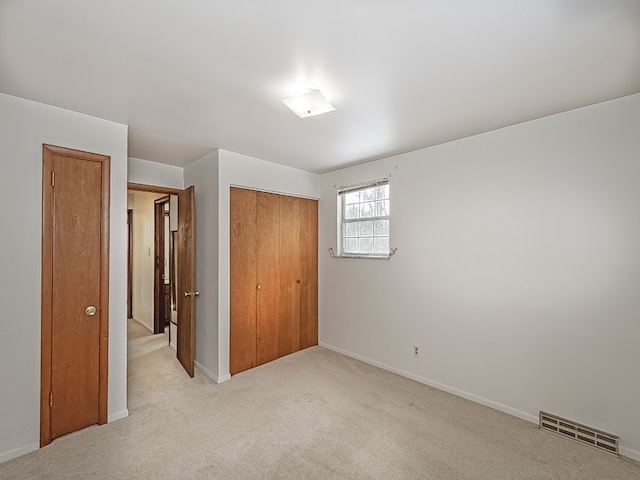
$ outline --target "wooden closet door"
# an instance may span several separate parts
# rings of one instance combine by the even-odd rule
[[[235,188],[230,191],[230,300],[230,373],[234,374],[273,360],[318,343],[317,312],[317,220],[317,201]]]
[[[318,201],[309,199],[300,199],[300,228],[299,233],[300,257],[300,350],[318,344]]]
[[[257,275],[257,193],[253,191],[231,187],[230,195],[230,373],[234,374],[256,366],[256,316],[257,308],[256,297]]]
[[[302,225],[300,219],[301,204],[304,200],[299,198],[287,196],[280,196],[280,257],[280,302],[278,342],[279,348],[279,356],[283,356],[300,350],[300,298],[301,282],[300,271],[301,255],[300,234]]]
[[[257,192],[257,229],[258,233],[257,250],[257,313],[256,318],[257,340],[257,364],[260,365],[279,358],[279,348],[280,292],[280,206],[279,195],[261,192]]]

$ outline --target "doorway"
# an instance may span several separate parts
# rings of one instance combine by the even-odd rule
[[[173,252],[170,246],[172,228],[170,210],[170,195],[165,195],[154,200],[154,279],[153,334],[164,333],[169,327],[169,336],[171,337],[170,324],[176,320],[177,315],[173,316],[173,311],[177,312],[176,299],[171,296],[172,288],[176,281],[170,274],[170,265],[175,262],[171,256]],[[177,221],[174,230],[177,231]]]
[[[175,299],[171,297],[171,288],[176,282],[169,272],[169,266],[172,262],[170,245],[171,233],[171,221],[178,213],[170,211],[170,198],[176,195],[138,191],[128,191],[127,206],[131,214],[131,241],[128,255],[131,259],[131,277],[127,287],[131,289],[131,318],[152,334],[168,334],[171,322],[175,325],[177,305]]]
[[[198,293],[195,289],[195,216],[194,187],[182,190],[129,183],[128,208],[132,211],[131,220],[133,240],[130,244],[130,255],[132,266],[129,284],[132,291],[131,319],[155,335],[167,335],[167,344],[175,351],[178,358],[190,376],[194,376],[195,348],[195,304]]]

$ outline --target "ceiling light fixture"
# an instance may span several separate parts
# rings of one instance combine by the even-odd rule
[[[301,118],[309,117],[329,112],[336,109],[329,103],[318,89],[314,90],[311,90],[304,95],[282,99],[282,102],[297,115]]]

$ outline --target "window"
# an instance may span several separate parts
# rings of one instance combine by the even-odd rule
[[[338,236],[339,256],[346,256],[387,257],[390,251],[389,244],[389,186],[388,179],[357,186],[347,187],[338,190],[338,206],[339,228]]]

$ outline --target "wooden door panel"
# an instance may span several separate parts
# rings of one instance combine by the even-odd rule
[[[278,358],[279,344],[280,275],[279,266],[280,251],[279,246],[279,200],[278,195],[267,193],[257,192],[257,230],[259,235],[258,239],[257,266],[257,304],[256,327],[257,339],[256,350],[258,366]]]
[[[154,296],[153,317],[153,333],[156,334],[164,333],[165,329],[165,320],[166,316],[164,292],[164,275],[165,243],[164,239],[165,235],[165,200],[159,199],[154,201],[154,283],[153,292]]]
[[[95,423],[104,424],[107,420],[109,286],[109,157],[43,144],[42,213],[42,309],[40,391],[40,446],[46,446],[54,438]]]
[[[133,318],[133,312],[132,308],[133,298],[133,210],[128,208],[127,213],[128,245],[127,250],[127,318]]]
[[[232,375],[256,366],[256,344],[257,258],[257,195],[255,191],[236,188],[230,188],[230,195],[230,371]]]
[[[301,205],[301,214],[300,219],[301,225],[299,243],[301,247],[300,256],[300,274],[301,278],[300,305],[300,348],[303,349],[318,344],[318,284],[317,280],[318,272],[318,202],[315,200],[303,199]]]
[[[234,374],[318,343],[317,310],[317,201],[241,189],[232,188],[230,194],[230,300],[230,373]]]
[[[301,224],[300,219],[300,207],[302,199],[288,196],[279,196],[280,210],[280,223],[279,227],[280,243],[279,261],[280,281],[280,310],[278,330],[279,357],[300,350],[300,291],[301,287],[300,270],[300,244],[299,240]]]
[[[178,359],[188,373],[190,377],[194,377],[195,355],[196,287],[196,241],[195,188],[191,186],[178,194],[178,226],[176,252],[177,256],[177,298],[178,302],[177,311],[177,355]]]
[[[307,257],[310,263],[309,270],[309,340],[310,346],[317,345],[319,340],[318,333],[318,200],[308,200],[309,203],[310,215],[308,226],[309,230],[309,250]]]
[[[300,348],[303,349],[309,347],[309,332],[310,328],[309,321],[309,287],[310,265],[307,259],[309,244],[309,232],[308,228],[310,211],[309,203],[306,199],[302,204],[301,209],[301,217],[300,222],[304,227],[299,230],[299,242],[301,246],[300,255],[300,276],[301,280],[300,293]]]
[[[101,318],[106,312],[101,312],[102,212],[102,163],[75,158],[53,155],[53,170],[55,174],[55,185],[53,189],[51,321],[51,385],[50,440],[100,421],[99,409],[100,387],[100,352]],[[95,308],[95,313],[89,316],[85,310],[89,307]]]

